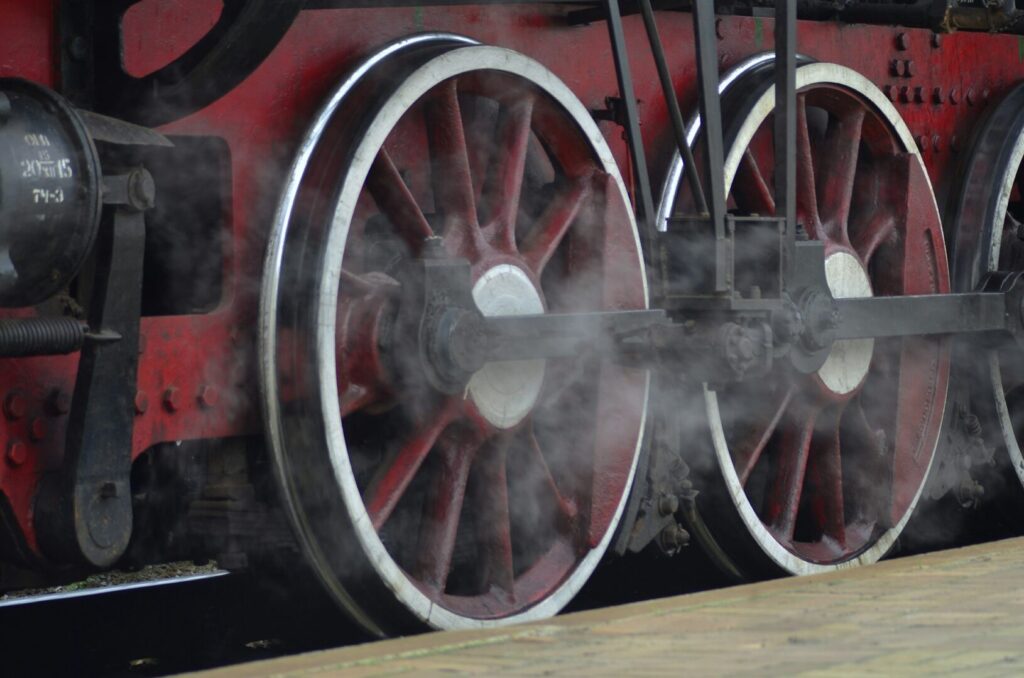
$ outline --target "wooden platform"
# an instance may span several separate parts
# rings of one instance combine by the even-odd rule
[[[545,622],[488,631],[434,633],[230,667],[208,675],[235,676],[338,674],[362,676],[408,673],[489,673],[502,672],[554,675],[772,675],[802,673],[835,676],[874,674],[967,673],[974,675],[1024,674],[1024,538],[1020,538],[885,562],[872,566],[807,577],[772,581],[562,616]]]

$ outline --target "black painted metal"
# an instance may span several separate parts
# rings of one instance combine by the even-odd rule
[[[655,17],[650,0],[640,0],[640,6],[651,50],[659,77],[663,96],[667,105],[670,119],[677,146],[684,163],[684,169],[694,200],[694,205],[698,213],[703,214],[708,212],[707,203],[693,154],[689,144],[687,143],[685,126],[667,64]]]
[[[73,278],[89,253],[98,228],[100,212],[100,169],[97,151],[80,116],[64,99],[48,88],[20,79],[0,79],[0,307],[22,307],[40,303],[57,292]]]
[[[715,247],[715,269],[714,292],[719,293],[731,293],[732,281],[730,277],[728,242],[725,225],[726,199],[722,169],[724,165],[723,136],[720,102],[718,91],[719,81],[717,43],[715,32],[715,11],[714,0],[694,0],[693,7],[694,34],[697,59],[699,107],[705,144],[705,178],[709,196],[708,210],[714,235]]]
[[[875,338],[916,335],[981,333],[1009,331],[1011,326],[1007,306],[1008,297],[1002,293],[976,292],[970,293],[836,299],[835,303],[839,314],[839,323],[836,329],[836,339]]]
[[[774,135],[775,163],[774,171],[776,215],[784,219],[785,254],[784,267],[788,275],[784,274],[783,280],[792,279],[792,271],[788,269],[794,265],[796,225],[796,96],[795,91],[796,53],[796,0],[776,0],[775,45],[775,93],[776,103],[773,131]]]
[[[303,6],[303,0],[231,0],[224,3],[222,13],[210,31],[186,52],[169,64],[143,77],[135,77],[123,70],[121,20],[127,10],[140,0],[63,0],[60,9],[61,74],[63,92],[76,104],[141,124],[155,126],[180,118],[213,102],[244,80],[271,52],[287,31]]]
[[[127,203],[106,210],[96,245],[96,270],[88,312],[90,327],[119,336],[119,341],[87,343],[82,349],[65,444],[65,456],[59,474],[46,478],[36,499],[37,525],[40,543],[47,555],[59,562],[73,562],[99,567],[110,566],[126,551],[132,528],[132,506],[130,480],[134,402],[137,376],[143,254],[145,235],[144,217],[130,191],[124,193]],[[146,171],[136,170],[123,178],[126,186],[140,181],[130,178]]]
[[[626,116],[626,124],[625,128],[635,180],[635,206],[636,218],[642,233],[649,243],[653,243],[656,236],[656,230],[653,223],[654,209],[650,182],[639,121],[639,116],[619,8],[618,0],[604,0],[609,32],[620,95],[623,100]],[[657,270],[651,261],[653,248],[649,246],[643,249],[651,275],[657,275]]]

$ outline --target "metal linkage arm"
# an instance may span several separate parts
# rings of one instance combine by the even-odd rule
[[[977,292],[973,293],[887,297],[848,298],[835,300],[839,317],[835,339],[877,338],[920,335],[1010,332],[1017,321],[1011,315],[1007,295],[999,292]]]

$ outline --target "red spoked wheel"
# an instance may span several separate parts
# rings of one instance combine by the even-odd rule
[[[294,203],[281,211],[280,252],[267,256],[281,285],[264,289],[264,364],[271,445],[294,526],[316,571],[335,597],[367,627],[379,632],[427,626],[449,628],[525,620],[553,614],[575,594],[603,555],[623,508],[632,481],[646,409],[647,375],[582,354],[574,359],[488,363],[455,395],[435,390],[410,367],[409,355],[422,350],[394,325],[405,287],[416,283],[402,273],[404,264],[442,241],[445,252],[470,262],[473,300],[485,315],[645,308],[648,296],[636,227],[613,157],[585,108],[555,76],[531,59],[501,48],[425,44],[398,51],[362,76],[325,121],[296,187]]]
[[[723,553],[733,571],[801,574],[880,558],[892,545],[917,502],[935,451],[948,387],[949,345],[943,338],[836,341],[823,366],[811,375],[800,374],[782,358],[769,378],[725,386],[706,386],[702,394],[716,466],[703,481],[716,491],[706,502],[716,510],[701,512],[714,534],[713,552]],[[797,70],[797,216],[808,237],[825,243],[825,275],[834,297],[941,293],[949,291],[949,276],[941,224],[931,187],[909,130],[875,86],[854,71],[832,64],[809,64]],[[738,81],[734,94],[726,97],[727,154],[725,168],[730,209],[740,214],[774,214],[773,196],[772,83],[762,75]]]

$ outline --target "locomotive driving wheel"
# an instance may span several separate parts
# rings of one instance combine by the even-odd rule
[[[1024,150],[1024,86],[1017,86],[989,113],[978,127],[960,171],[960,188],[950,204],[949,223],[951,227],[951,273],[955,291],[975,291],[990,272],[1016,272],[1024,270]],[[983,418],[985,443],[992,448],[1005,448],[1006,457],[1019,479],[1024,484],[1024,456],[1021,451],[1021,442],[1024,438],[1024,359],[1018,346],[1010,346],[999,350],[981,351],[981,365],[976,360],[980,351],[966,344],[961,348],[965,356],[964,369],[957,371],[956,382],[968,386],[972,401],[971,407]]]
[[[935,452],[946,397],[950,357],[948,342],[940,338],[838,340],[820,370],[802,375],[781,357],[768,377],[729,385],[705,384],[689,404],[707,417],[691,424],[691,436],[710,440],[710,463],[690,462],[703,491],[697,507],[710,530],[694,530],[723,566],[737,574],[800,574],[877,560],[890,549],[917,502]],[[909,130],[879,90],[862,76],[839,65],[814,63],[797,69],[797,217],[808,238],[824,241],[826,281],[835,297],[940,293],[950,288],[941,224],[931,186]],[[775,103],[770,68],[739,77],[723,98],[726,149],[725,174],[729,210],[740,215],[774,214],[772,116]],[[677,182],[663,193],[662,218],[686,209],[686,189]]]
[[[397,319],[417,277],[403,273],[432,258],[459,257],[469,262],[473,301],[485,315],[646,308],[648,294],[636,227],[613,156],[587,111],[564,84],[537,62],[509,50],[473,45],[453,36],[418,36],[392,46],[369,60],[334,94],[305,139],[281,204],[267,259],[261,307],[262,377],[269,442],[287,510],[308,562],[335,599],[372,633],[464,627],[528,620],[554,614],[577,592],[603,555],[622,511],[633,478],[646,411],[648,375],[590,357],[489,363],[454,393],[433,387],[409,366],[420,350]]]

